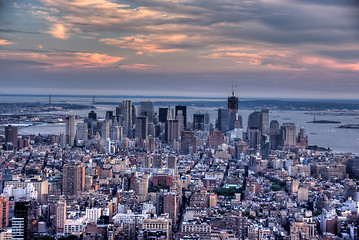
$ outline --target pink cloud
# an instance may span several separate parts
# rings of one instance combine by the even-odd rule
[[[136,35],[128,37],[112,38],[101,39],[101,42],[104,42],[105,44],[112,45],[122,48],[127,48],[131,49],[136,50],[138,54],[143,54],[144,52],[151,53],[161,53],[172,52],[183,51],[183,49],[178,47],[173,47],[175,46],[188,41],[192,41],[194,37],[190,37],[184,34],[174,34],[165,36],[158,34],[152,34],[148,35]]]
[[[67,39],[69,37],[67,31],[66,26],[65,28],[64,24],[57,23],[53,25],[48,32],[53,36],[56,38],[65,39]]]
[[[65,39],[69,37],[69,33],[84,33],[88,31],[93,32],[97,32],[111,28],[112,29],[121,26],[124,28],[131,28],[132,30],[141,26],[135,26],[138,21],[148,22],[158,19],[172,19],[176,16],[171,16],[165,12],[163,12],[145,7],[140,7],[134,8],[129,5],[116,3],[109,0],[65,0],[61,1],[53,0],[42,0],[42,1],[46,7],[45,10],[39,10],[34,12],[34,14],[48,21],[51,26],[48,32],[49,33],[56,38]],[[65,13],[65,16],[59,16],[59,13]]]
[[[77,70],[93,68],[101,68],[112,67],[117,65],[119,61],[125,59],[121,57],[110,56],[106,54],[92,53],[61,53],[53,52],[44,54],[42,53],[0,53],[0,58],[17,61],[15,60],[43,63],[43,64],[28,65],[29,67],[42,68],[46,70],[55,71],[59,71],[71,68],[72,69]]]
[[[323,68],[335,70],[354,71],[358,71],[359,73],[359,62],[349,63],[345,63],[339,62],[335,60],[321,57],[303,57],[302,60],[303,64],[314,66],[321,68]]]
[[[13,43],[7,40],[0,39],[0,45],[9,45],[13,44]]]

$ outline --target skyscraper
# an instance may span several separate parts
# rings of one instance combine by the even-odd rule
[[[76,130],[75,125],[75,116],[73,115],[69,115],[71,116],[66,116],[66,142],[71,146],[75,145],[74,144]]]
[[[308,136],[307,136],[304,128],[300,128],[300,131],[298,135],[298,146],[305,149],[308,147]]]
[[[64,198],[60,197],[59,201],[57,202],[56,211],[56,233],[63,233],[64,231],[64,227],[66,219],[66,201]]]
[[[168,108],[159,108],[159,122],[167,122]]]
[[[179,105],[175,106],[175,115],[177,119],[178,112],[181,111],[182,111],[183,119],[183,121],[184,129],[188,128],[187,127],[187,107],[185,106],[184,106]]]
[[[88,139],[88,124],[86,123],[77,123],[76,130],[76,140],[78,141],[82,141],[86,142]]]
[[[109,123],[107,119],[106,118],[102,124],[101,131],[101,138],[106,139],[110,137],[110,127]]]
[[[136,138],[145,139],[147,138],[148,134],[148,120],[147,116],[141,116],[136,118],[135,127],[135,134]]]
[[[174,225],[176,224],[179,211],[179,207],[178,202],[179,204],[178,196],[176,192],[168,192],[164,194],[164,202],[163,206],[164,208],[164,212],[169,214],[170,219],[171,218]]]
[[[259,131],[261,130],[262,120],[261,112],[262,111],[258,110],[253,112],[248,116],[248,132],[251,129],[258,129]]]
[[[132,138],[132,131],[133,123],[132,119],[133,115],[132,101],[130,100],[127,100],[123,101],[122,109],[123,121],[123,127],[124,132],[127,137]]]
[[[237,97],[234,95],[234,91],[232,91],[232,96],[228,97],[227,104],[228,108],[231,112],[238,113],[238,105],[239,101]]]
[[[197,151],[197,139],[195,135],[194,136],[194,131],[184,131],[182,132],[181,141],[181,154],[186,154],[193,153]]]
[[[10,142],[16,147],[18,147],[18,127],[12,126],[13,125],[9,125],[5,127],[5,141],[6,143]]]
[[[62,185],[64,197],[75,197],[81,192],[83,183],[83,176],[84,174],[82,165],[76,165],[73,163],[69,164],[65,164],[63,167],[63,187]]]
[[[97,113],[92,110],[88,115],[89,120],[90,119],[94,119],[92,120],[97,121]]]
[[[140,116],[147,116],[149,124],[150,123],[152,123],[154,118],[154,102],[149,101],[147,102],[140,102]]]
[[[266,110],[258,110],[250,114],[248,118],[248,130],[251,129],[257,129],[263,134],[269,134],[269,110],[265,109]]]
[[[280,131],[279,124],[277,120],[272,120],[270,124],[269,134],[270,138],[270,146],[271,150],[277,150],[279,145],[280,145]]]
[[[229,129],[230,125],[230,113],[229,109],[218,109],[218,129],[223,133],[225,133],[231,129]]]
[[[193,115],[193,124],[194,130],[204,130],[204,125],[205,115],[203,114],[198,113]]]
[[[173,145],[175,141],[179,141],[180,137],[180,131],[179,120],[171,119],[169,121],[168,119],[166,131],[167,137],[167,141],[168,145],[174,146]]]
[[[117,125],[118,124],[114,124],[110,126],[110,139],[115,141],[117,140],[121,140],[122,138],[122,127]]]
[[[14,217],[12,220],[12,239],[21,239],[26,240],[30,239],[31,225],[31,202],[27,200],[19,200],[15,202],[14,213]]]
[[[7,227],[9,224],[9,218],[8,220],[9,212],[9,203],[8,199],[4,197],[0,197],[0,229],[3,228]]]
[[[284,145],[289,147],[293,147],[296,146],[296,125],[293,123],[285,123],[283,124],[284,130]]]
[[[111,119],[112,121],[113,115],[113,111],[106,111],[106,120],[110,121]]]
[[[237,97],[234,95],[234,91],[232,91],[232,96],[228,97],[227,104],[229,111],[229,130],[231,130],[235,128],[235,121],[237,120],[238,110],[238,105],[239,101]]]
[[[269,134],[269,110],[267,109],[263,109],[265,110],[261,110],[261,130],[262,134]]]

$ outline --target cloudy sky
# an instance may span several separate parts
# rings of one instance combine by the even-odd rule
[[[112,94],[202,96],[224,97],[230,94],[232,84],[237,85],[237,94],[242,97],[345,98],[359,98],[359,5],[357,0],[129,0],[0,0],[0,94],[8,93],[61,94]]]

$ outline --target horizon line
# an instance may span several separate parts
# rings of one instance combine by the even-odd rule
[[[217,100],[221,100],[226,101],[228,97],[206,97],[184,96],[179,95],[175,96],[171,96],[151,95],[115,95],[111,94],[107,95],[99,94],[100,95],[78,94],[76,95],[72,94],[12,94],[0,94],[0,97],[12,96],[33,97],[62,97],[85,98],[124,98],[132,98],[136,99],[141,98],[146,98],[167,99],[171,99],[175,100],[186,99],[191,100],[189,99],[198,100],[204,99]],[[250,97],[241,98],[237,96],[240,100],[275,100],[284,101],[288,100],[309,101],[319,101],[317,100],[333,101],[337,100],[344,101],[359,101],[359,99],[335,98],[287,98],[283,97],[283,98],[279,97],[275,98],[271,97],[266,98]]]

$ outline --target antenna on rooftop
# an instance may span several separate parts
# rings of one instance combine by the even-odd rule
[[[92,104],[95,105],[95,96],[93,96],[93,99]]]
[[[234,96],[235,89],[237,88],[237,85],[232,85],[232,96]]]
[[[52,96],[53,95],[49,95],[49,104],[51,104],[52,100],[51,102],[52,98],[51,100]]]

